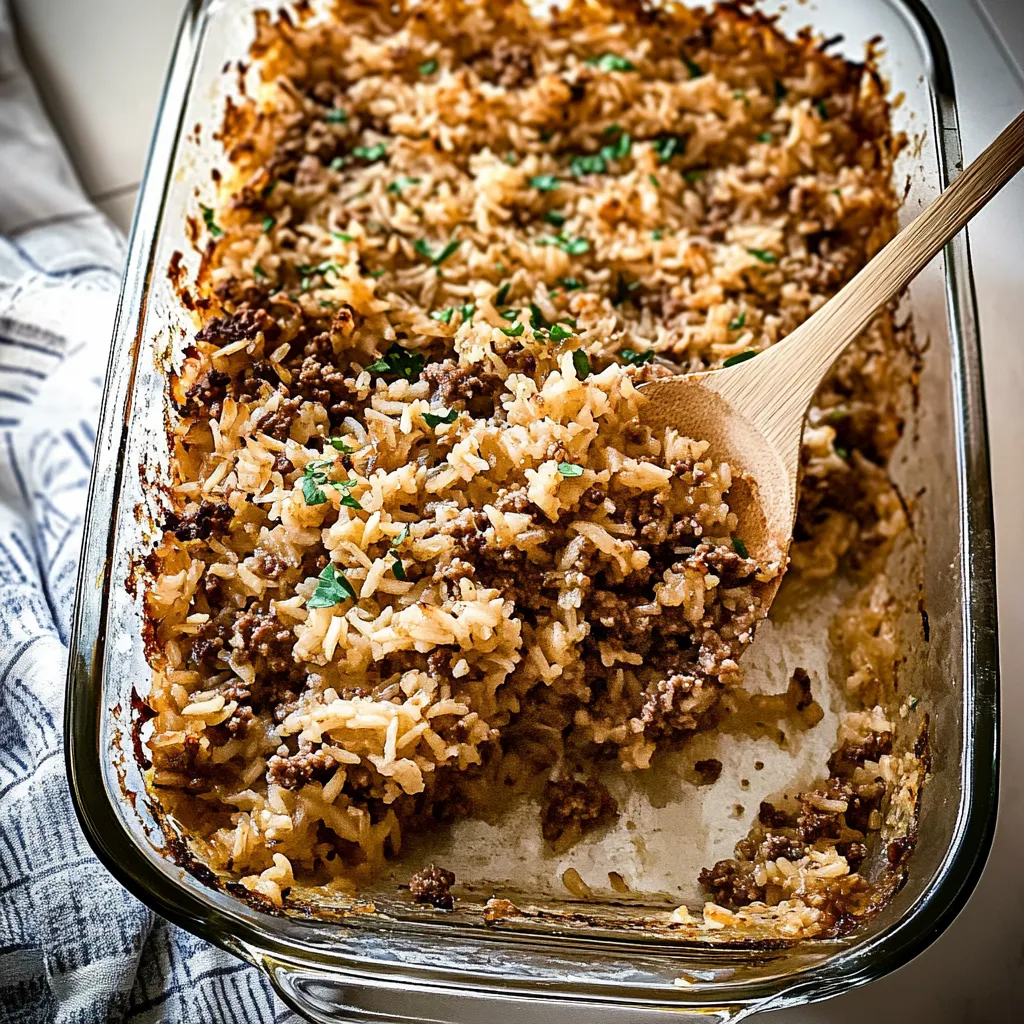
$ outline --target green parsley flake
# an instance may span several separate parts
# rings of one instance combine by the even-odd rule
[[[419,64],[418,70],[421,75],[430,75],[436,72],[438,68],[438,61],[435,59],[429,59]]]
[[[655,229],[651,234],[652,240],[658,241],[662,240],[663,236],[662,231]]]
[[[584,288],[584,284],[574,277],[559,277],[556,282],[569,291],[579,290]]]
[[[598,67],[601,70],[607,72],[627,72],[635,70],[634,65],[627,59],[610,52],[606,52],[595,58],[588,58],[585,62],[589,65]]]
[[[425,358],[417,352],[411,352],[397,344],[393,344],[384,355],[365,368],[370,372],[387,377],[401,378],[411,381],[418,378],[425,364]]]
[[[387,192],[393,194],[400,194],[406,188],[412,185],[419,184],[422,180],[418,177],[410,177],[401,175],[387,186]]]
[[[510,287],[510,282],[505,282],[500,287],[494,297],[493,304],[496,308],[504,305],[507,299]]]
[[[556,323],[551,328],[549,334],[551,340],[556,341],[564,340],[572,336],[572,332],[567,329],[560,324]],[[585,353],[582,353],[585,359]],[[579,372],[576,373],[579,377]],[[575,353],[574,360],[575,362]]]
[[[347,113],[344,109],[337,108],[326,111],[325,120],[329,123],[338,124],[347,122],[348,118]]]
[[[651,361],[654,356],[654,351],[637,351],[626,348],[619,351],[619,355],[626,364],[632,366],[639,366]]]
[[[908,704],[908,708],[911,712],[915,710],[919,703],[919,698],[915,696],[911,696],[909,700]]]
[[[442,322],[446,324],[450,324],[454,312],[453,308],[450,307],[443,310],[435,310],[430,313],[430,318],[436,321]]]
[[[683,176],[687,181],[692,183],[700,180],[704,175],[705,171],[702,169],[691,169],[684,172]]]
[[[572,361],[577,378],[581,380],[585,379],[591,372],[591,365],[587,353],[581,349],[576,349],[572,355]]]
[[[426,423],[431,429],[435,429],[439,424],[452,424],[456,419],[459,413],[455,410],[450,410],[443,415],[437,415],[429,412],[423,414],[423,418]]]
[[[779,80],[775,80],[774,87],[774,92],[776,101],[779,102],[783,101],[788,95],[788,89],[783,82]]]
[[[581,476],[584,471],[584,467],[568,462],[560,462],[557,466],[558,472],[565,478],[575,478]]]
[[[525,328],[524,322],[518,321],[510,328],[506,328],[502,327],[498,329],[508,337],[518,337],[522,335]]]
[[[563,212],[556,210],[551,210],[546,212],[543,219],[548,223],[556,227],[559,227],[563,226],[567,218]]]
[[[746,320],[746,310],[743,310],[735,319],[728,323],[727,328],[728,330],[733,331],[740,330],[745,326]]]
[[[766,250],[754,248],[748,248],[748,252],[758,260],[766,264],[773,264],[777,263],[777,257],[772,253]]]
[[[266,234],[272,230],[276,223],[276,218],[268,214],[262,221],[262,233]]]
[[[323,505],[326,501],[326,494],[323,488],[330,485],[327,475],[328,468],[332,464],[327,460],[316,460],[308,463],[303,470],[302,490],[306,505],[311,506]]]
[[[253,268],[253,274],[256,278],[260,279],[264,279],[268,278],[266,273],[259,264],[255,264]]]
[[[704,72],[693,60],[686,55],[682,53],[681,58],[686,67],[691,79],[695,79],[703,76]]]
[[[573,157],[570,165],[572,173],[577,177],[581,177],[587,174],[600,174],[605,172],[606,168],[606,164],[604,156],[600,154],[582,154]]]
[[[475,311],[475,304],[467,303],[459,307],[459,311],[464,321],[467,321],[471,319]]]
[[[748,349],[729,357],[723,361],[723,367],[730,367],[742,363],[751,359],[758,353],[752,349]]]
[[[353,148],[352,155],[368,162],[375,162],[384,158],[387,153],[387,148],[385,143],[379,143],[372,146],[357,146]]]
[[[319,574],[317,587],[307,603],[307,608],[311,609],[330,607],[341,604],[348,600],[356,600],[356,592],[342,572],[338,572],[332,563],[325,567],[323,571]]]
[[[329,169],[336,172],[340,171],[343,167],[345,161],[343,156],[338,156],[331,160],[329,165]]]
[[[349,234],[343,232],[331,231],[331,237],[337,240],[347,243],[352,243],[356,241],[355,237]]]
[[[632,142],[631,137],[628,132],[623,131],[619,135],[615,142],[609,145],[604,146],[600,151],[600,155],[607,161],[613,161],[627,157],[631,151]]]
[[[825,100],[819,99],[814,104],[815,109],[818,113],[822,120],[829,120],[829,112]]]
[[[547,173],[533,176],[528,179],[528,184],[532,187],[541,191],[553,191],[559,187],[559,180],[557,176],[553,174]]]
[[[328,443],[336,450],[345,454],[351,454],[355,451],[344,440],[338,437],[329,438]]]
[[[206,226],[213,238],[218,238],[224,235],[224,231],[219,227],[214,218],[214,212],[211,207],[201,206],[202,215]]]
[[[533,302],[529,303],[530,313],[530,325],[535,331],[545,329],[549,326],[539,307]]]
[[[739,538],[734,538],[732,542],[733,544],[733,548],[740,557],[746,559],[750,558],[749,552],[743,540]]]
[[[640,287],[640,280],[629,282],[624,275],[620,273],[617,277],[616,282],[616,287],[611,299],[613,306],[617,306],[629,299],[634,291]]]
[[[431,264],[436,267],[441,264],[458,249],[461,244],[459,240],[453,239],[448,242],[440,252],[435,255],[425,241],[421,239],[414,242],[414,250],[420,255],[430,260]]]
[[[410,535],[410,524],[405,524],[399,534],[391,541],[391,548],[395,549],[401,546]]]
[[[648,179],[652,186],[658,189],[662,188],[657,177],[652,173],[648,173]]]
[[[407,582],[407,577],[403,562],[396,553],[392,552],[393,561],[391,566],[395,578],[403,582]]]
[[[661,137],[653,141],[653,148],[658,157],[658,162],[663,164],[668,162],[679,148],[680,140],[677,136],[670,135]]]
[[[761,132],[757,137],[758,141],[765,143],[770,143],[774,141],[774,137],[771,132]]]
[[[556,236],[543,236],[539,239],[537,244],[542,245],[554,245],[569,255],[580,255],[589,251],[591,247],[589,240],[581,237],[570,239],[560,234]]]
[[[849,457],[849,450],[844,447],[836,445],[834,448],[835,453],[840,459],[847,460]]]

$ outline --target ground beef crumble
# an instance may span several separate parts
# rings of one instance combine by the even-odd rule
[[[588,778],[580,780],[562,778],[549,781],[545,788],[545,798],[546,804],[542,820],[542,835],[547,842],[557,842],[571,829],[581,835],[608,821],[618,813],[618,805],[605,786],[596,779]]]
[[[450,890],[456,880],[454,873],[432,864],[411,876],[409,884],[410,891],[415,902],[432,904],[436,909],[452,910],[454,906],[454,897]]]

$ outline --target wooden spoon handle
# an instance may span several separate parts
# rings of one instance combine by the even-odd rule
[[[801,423],[807,407],[823,376],[846,346],[861,333],[881,307],[891,300],[925,267],[942,248],[1024,165],[1024,112],[1015,119],[954,183],[932,204],[879,251],[847,285],[784,340],[752,360],[720,374],[712,374],[708,384],[731,401],[742,400],[748,412],[754,384],[768,400],[756,403],[751,417],[780,451],[792,438],[792,425]]]

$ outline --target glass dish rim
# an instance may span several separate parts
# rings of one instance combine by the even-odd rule
[[[253,963],[276,962],[310,970],[371,972],[375,962],[354,951],[324,953],[302,942],[299,923],[267,916],[240,903],[230,910],[161,872],[124,830],[102,776],[103,655],[117,496],[124,471],[127,418],[143,337],[146,306],[175,158],[186,131],[183,120],[208,19],[226,0],[187,0],[167,77],[133,224],[113,334],[87,506],[69,656],[65,711],[65,760],[73,804],[83,831],[97,856],[126,889],[169,920]],[[981,360],[969,239],[963,232],[946,248],[944,284],[951,329],[953,400],[962,542],[964,639],[964,747],[959,808],[952,840],[929,887],[900,919],[869,940],[854,944],[825,963],[783,976],[689,992],[650,991],[651,1005],[710,1008],[711,1003],[783,1005],[819,999],[881,977],[915,957],[945,929],[966,902],[983,869],[994,830],[998,783],[998,678],[993,517]],[[936,22],[920,0],[884,0],[912,26],[930,60],[930,87],[940,185],[945,188],[962,161],[955,92],[947,48]],[[394,984],[437,984],[507,995],[546,996],[530,980],[387,962],[388,980]],[[437,938],[453,932],[444,922],[400,922],[369,917],[348,921],[348,927]],[[640,989],[625,985],[586,986],[570,981],[559,993],[561,997],[636,1005]],[[499,946],[510,942],[510,932],[474,930],[472,938]],[[534,941],[578,944],[586,937],[534,936]],[[635,949],[643,940],[626,938],[623,945]]]

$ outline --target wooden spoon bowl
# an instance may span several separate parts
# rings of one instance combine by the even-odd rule
[[[1024,117],[1021,113],[959,178],[931,205],[875,255],[849,283],[785,339],[755,357],[723,369],[651,381],[641,386],[647,401],[640,414],[645,423],[658,430],[670,425],[689,438],[709,441],[708,456],[731,467],[734,481],[726,499],[738,518],[736,534],[768,575],[775,564],[780,570],[754,590],[766,615],[786,569],[798,499],[801,443],[807,409],[819,384],[841,352],[857,337],[884,305],[893,300],[963,226],[1024,166]]]

